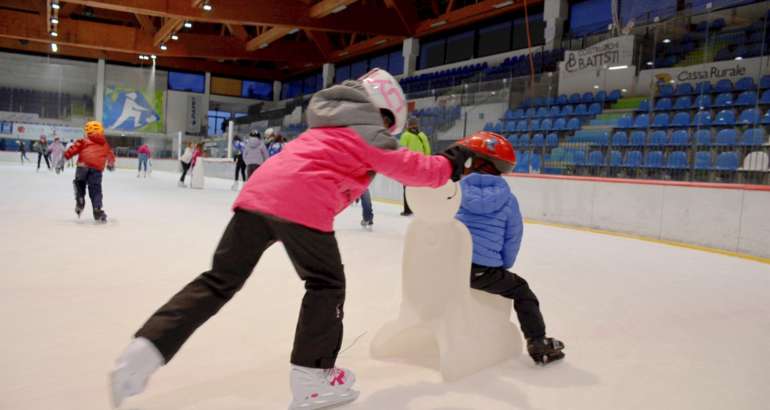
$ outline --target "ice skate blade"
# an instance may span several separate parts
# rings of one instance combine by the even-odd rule
[[[129,393],[119,385],[119,376],[118,374],[119,370],[116,370],[109,373],[110,396],[111,400],[112,408],[117,409],[119,408],[124,400],[132,394]]]
[[[356,400],[361,392],[351,389],[342,394],[333,392],[329,392],[324,394],[320,394],[317,398],[311,400],[307,400],[299,402],[293,401],[289,407],[289,410],[312,410],[336,408],[352,402]]]

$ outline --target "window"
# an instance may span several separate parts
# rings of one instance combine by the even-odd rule
[[[428,68],[444,64],[445,58],[445,54],[446,38],[426,42],[420,46],[419,68],[421,69]]]
[[[447,38],[446,49],[446,63],[452,63],[467,60],[473,58],[475,33],[474,31],[467,31],[462,33],[453,35]]]
[[[319,81],[316,75],[306,77],[303,81],[303,94],[307,95],[315,93],[319,88]]]
[[[356,79],[362,76],[366,73],[368,69],[367,64],[367,59],[362,61],[355,62],[351,65],[350,76],[351,79]]]
[[[582,0],[570,4],[569,11],[569,25],[570,31],[574,36],[578,37],[600,32],[607,31],[608,26],[612,23],[611,8],[610,0]],[[656,4],[658,2],[650,2]]]
[[[172,90],[181,91],[200,93],[205,93],[205,74],[187,73],[184,72],[168,71],[168,88]]]
[[[512,31],[510,22],[504,22],[487,27],[479,28],[478,53],[479,57],[502,53],[511,50],[511,39]]]
[[[399,50],[389,53],[388,70],[393,76],[403,74],[404,63],[403,52],[400,48]]]
[[[373,69],[374,68],[379,68],[385,70],[389,69],[388,68],[388,59],[389,55],[388,54],[384,54],[384,55],[377,56],[369,59],[369,70]]]
[[[273,99],[273,84],[269,82],[245,80],[242,82],[241,97],[260,99],[261,100],[268,100],[268,101]]]
[[[215,136],[223,134],[228,122],[230,118],[230,113],[214,110],[208,110],[208,136]]]
[[[339,84],[348,79],[350,79],[350,65],[343,65],[345,66],[340,66],[336,67],[335,72],[335,83]]]

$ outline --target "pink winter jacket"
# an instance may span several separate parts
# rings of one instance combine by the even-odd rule
[[[383,129],[380,113],[370,102],[364,91],[353,81],[318,92],[310,102],[307,115],[310,129],[284,147],[282,151],[259,167],[244,186],[232,208],[263,213],[324,232],[332,232],[334,217],[360,196],[370,183],[376,171],[407,185],[437,187],[443,185],[450,177],[452,170],[449,161],[442,156],[428,156],[403,149],[395,150],[399,143]]]

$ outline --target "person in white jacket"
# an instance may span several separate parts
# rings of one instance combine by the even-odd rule
[[[182,174],[179,181],[178,185],[181,187],[185,187],[184,180],[189,169],[192,160],[193,152],[193,143],[191,142],[186,145],[184,152],[180,158],[180,162],[182,167]]]
[[[247,141],[243,153],[243,159],[247,167],[247,178],[251,176],[254,171],[263,163],[267,160],[268,156],[267,148],[257,132],[252,132],[250,137]]]

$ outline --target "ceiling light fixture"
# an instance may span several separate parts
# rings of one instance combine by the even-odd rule
[[[192,28],[192,23],[189,21],[185,21],[184,26],[184,27],[188,29]]]
[[[739,61],[743,59],[743,58],[742,56],[738,56],[733,60]]]
[[[621,65],[617,66],[614,66],[608,67],[608,70],[618,70],[627,69],[628,67],[628,65]]]
[[[447,20],[441,20],[436,22],[435,22],[430,25],[431,28],[434,28],[442,26],[446,24],[447,24]]]
[[[511,0],[507,0],[509,1],[504,1],[496,4],[492,6],[492,8],[497,9],[503,8],[512,5],[514,2]]]
[[[158,57],[157,56],[153,54],[149,57],[153,60],[154,60]]]
[[[662,42],[665,44],[671,43],[671,39],[667,38],[665,38]]]
[[[262,49],[267,48],[269,45],[269,43],[263,43],[261,44],[260,44],[259,48]]]
[[[50,32],[50,36],[53,37],[58,37],[58,35],[57,31],[53,30]]]
[[[53,4],[52,2],[51,8],[55,10],[59,10],[60,8],[60,4],[59,6],[58,2],[54,2]]]
[[[599,89],[600,88],[599,85],[594,85],[593,88],[595,89]]]
[[[299,28],[294,28],[288,32],[288,35],[291,35],[296,33],[299,32]]]
[[[51,20],[50,20],[52,24],[58,24],[59,22],[58,18],[56,17],[51,17]]]
[[[179,39],[179,38],[177,34],[172,34],[170,38],[171,40],[176,41]]]
[[[344,11],[347,7],[346,5],[340,5],[331,11],[331,14],[335,14]]]
[[[58,45],[55,43],[51,43],[51,48],[52,52],[57,53],[58,51]]]
[[[164,51],[168,50],[167,49],[167,47],[165,43],[163,43],[160,45],[160,49]]]
[[[382,39],[380,40],[376,42],[375,41],[375,45],[381,45],[386,43],[387,41],[386,39]]]
[[[203,10],[208,12],[213,10],[213,6],[207,1],[205,3],[204,1],[203,7],[202,5]]]

